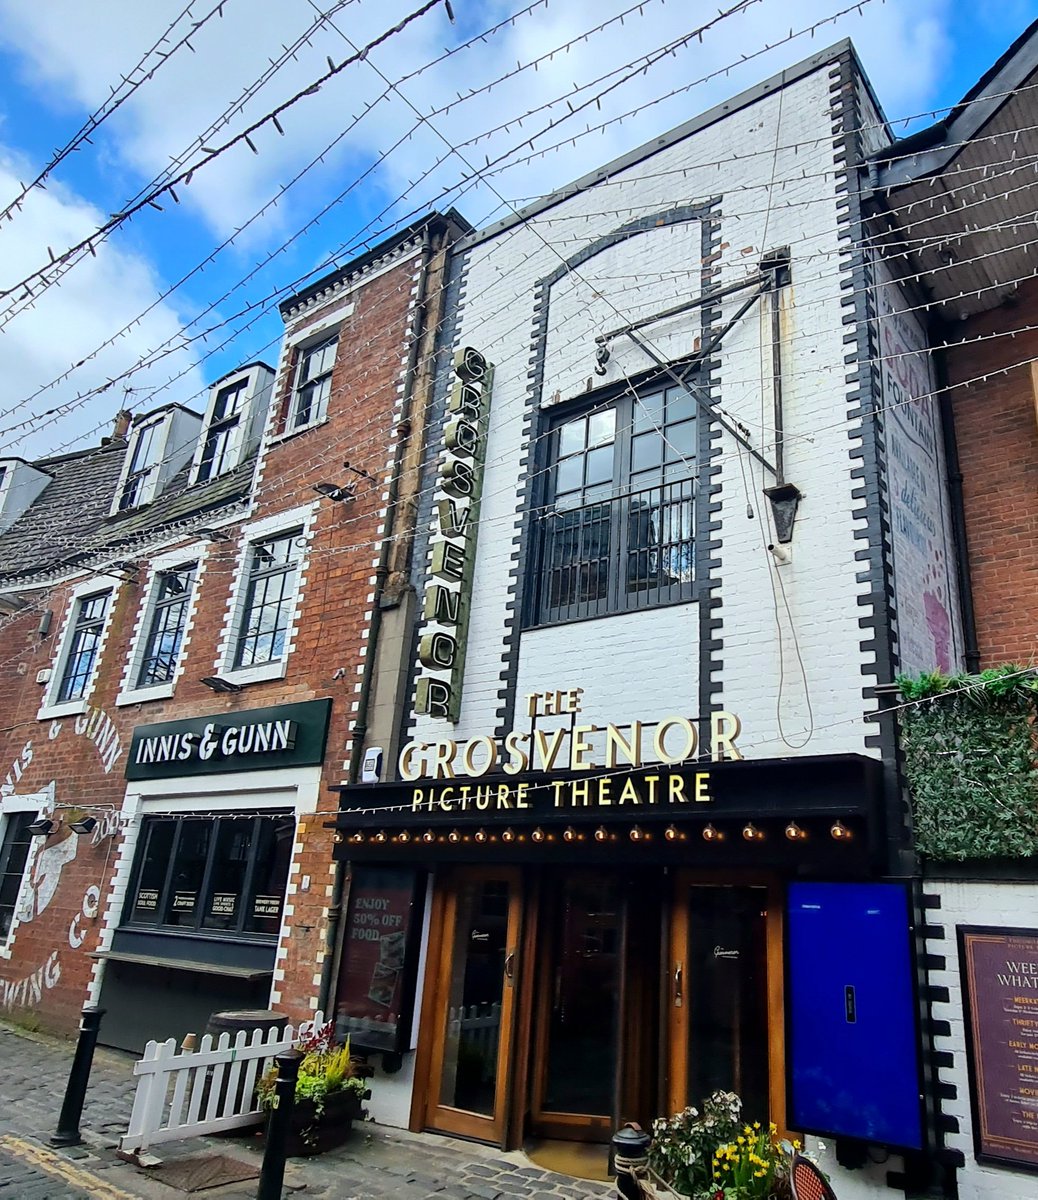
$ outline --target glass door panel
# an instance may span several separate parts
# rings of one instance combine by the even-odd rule
[[[534,1124],[547,1134],[560,1135],[560,1125],[572,1126],[571,1134],[577,1137],[580,1125],[610,1127],[616,1104],[617,1071],[619,1050],[624,909],[623,889],[615,874],[574,872],[550,887],[543,928],[546,945],[541,974],[540,1035],[538,1039],[539,1083],[534,1106]]]
[[[518,873],[507,869],[458,871],[452,878],[446,900],[436,998],[436,1042],[432,1054],[430,1096],[426,1122],[430,1127],[491,1141],[503,1141],[506,1120],[508,1063],[514,1004],[515,961],[519,930],[520,893]]]
[[[671,1019],[671,1111],[700,1103],[715,1090],[735,1091],[743,1100],[743,1113],[752,1120],[767,1120],[769,1108],[768,889],[763,887],[680,884],[673,923]]]

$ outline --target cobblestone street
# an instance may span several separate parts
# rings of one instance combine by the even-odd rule
[[[0,1025],[0,1198],[19,1200],[175,1200],[189,1193],[162,1181],[162,1168],[147,1171],[119,1159],[115,1152],[120,1134],[127,1128],[134,1090],[131,1056],[103,1049],[97,1050],[82,1121],[84,1146],[56,1151],[46,1143],[56,1124],[73,1051],[72,1045]],[[322,1200],[509,1200],[524,1197],[559,1197],[568,1200],[598,1200],[615,1195],[611,1186],[563,1177],[535,1166],[520,1152],[505,1154],[489,1148],[429,1135],[416,1135],[367,1123],[356,1127],[351,1143],[337,1151],[309,1160],[289,1160],[284,1195]],[[191,1142],[164,1144],[155,1150],[168,1165],[190,1156],[229,1156],[258,1170],[262,1155],[254,1139],[195,1139]],[[257,1185],[255,1179],[190,1193],[205,1198],[253,1199]]]

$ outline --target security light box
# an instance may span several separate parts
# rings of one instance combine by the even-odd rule
[[[789,1064],[789,1127],[817,1135],[854,1138],[898,1148],[921,1148],[923,1140],[921,1084],[909,890],[898,884],[844,883],[792,883],[788,889],[787,941]]]

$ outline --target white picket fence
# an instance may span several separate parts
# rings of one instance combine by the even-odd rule
[[[128,1132],[120,1140],[120,1152],[137,1154],[159,1143],[247,1127],[261,1122],[263,1115],[255,1098],[255,1084],[271,1064],[274,1056],[292,1047],[299,1038],[324,1022],[323,1014],[317,1013],[311,1021],[301,1023],[298,1029],[239,1031],[232,1040],[227,1031],[214,1042],[212,1034],[203,1035],[197,1050],[181,1051],[173,1038],[161,1043],[149,1041],[142,1057],[134,1066],[134,1075],[139,1077]]]
[[[449,1008],[448,1021],[448,1038],[464,1042],[469,1049],[480,1055],[483,1063],[483,1077],[485,1083],[496,1074],[501,1017],[499,1003],[487,1004],[483,1003]]]

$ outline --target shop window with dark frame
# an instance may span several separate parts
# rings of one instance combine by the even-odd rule
[[[538,570],[532,614],[534,624],[546,624],[629,611],[693,598],[694,568],[694,514],[697,479],[697,404],[687,388],[677,385],[642,390],[557,418],[550,429],[546,503],[535,515]]]
[[[82,699],[92,677],[103,631],[111,591],[105,591],[77,599],[74,619],[69,635],[69,641],[56,698],[58,704]]]
[[[242,936],[275,939],[279,933],[295,830],[294,816],[288,811],[247,816],[156,816],[143,819],[133,878],[123,918],[128,927],[151,927],[205,936]]]
[[[0,841],[0,944],[7,941],[14,919],[14,915],[23,880],[25,868],[33,836],[28,831],[29,826],[36,818],[37,814],[32,811],[16,811],[7,815],[3,823],[3,835]]]
[[[147,688],[169,683],[173,678],[181,650],[189,611],[197,564],[191,563],[161,572],[157,576],[146,644],[135,684],[136,688]]]

